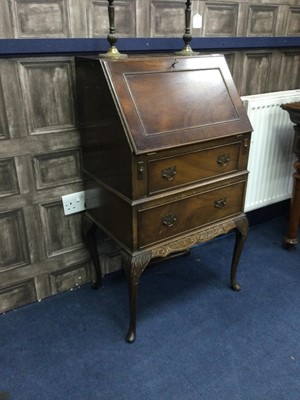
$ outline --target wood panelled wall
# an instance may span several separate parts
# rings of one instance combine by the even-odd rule
[[[74,81],[74,57],[5,58],[0,61],[0,313],[89,282],[92,278],[93,272],[81,234],[82,214],[64,216],[61,200],[62,195],[82,190],[80,138],[76,122],[76,103]],[[44,38],[105,37],[108,29],[107,0],[3,0],[1,4],[0,23],[0,38]],[[199,12],[203,17],[203,29],[192,30],[193,37],[280,36],[300,36],[300,9],[299,0],[216,1],[192,1],[193,14]],[[300,49],[266,49],[262,50],[236,51],[224,51],[236,84],[241,95],[300,88]],[[119,37],[183,37],[185,0],[116,0],[116,26]],[[108,240],[103,248],[102,261],[106,272],[119,267],[120,259]]]

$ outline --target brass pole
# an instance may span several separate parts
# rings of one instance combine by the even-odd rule
[[[109,32],[107,36],[107,39],[110,45],[110,46],[109,50],[105,53],[103,54],[99,54],[99,57],[105,57],[116,58],[127,57],[127,55],[119,52],[116,46],[116,43],[118,39],[117,35],[115,33],[115,15],[114,0],[108,0],[108,6],[109,28]]]
[[[185,13],[185,32],[183,36],[183,40],[185,44],[182,50],[178,52],[174,53],[177,55],[186,56],[200,54],[198,53],[193,51],[190,45],[190,43],[192,40],[192,36],[190,32],[191,14],[191,0],[187,0],[185,4],[186,4]]]

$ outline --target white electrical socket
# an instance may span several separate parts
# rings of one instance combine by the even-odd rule
[[[62,201],[64,210],[64,214],[67,215],[80,212],[85,210],[86,209],[85,202],[85,191],[81,191],[81,192],[72,193],[67,195],[62,196]]]

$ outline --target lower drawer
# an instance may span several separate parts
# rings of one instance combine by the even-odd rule
[[[245,188],[246,181],[239,181],[230,185],[207,191],[167,203],[138,211],[138,231],[139,247],[141,248],[180,234],[193,230],[200,226],[243,212]]]

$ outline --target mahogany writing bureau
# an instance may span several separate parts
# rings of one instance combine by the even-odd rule
[[[243,211],[247,177],[247,163],[252,129],[224,58],[220,55],[186,57],[145,55],[112,60],[89,57],[76,58],[78,117],[82,140],[83,166],[89,218],[121,246],[123,265],[129,282],[130,319],[127,342],[135,341],[137,293],[140,276],[151,260],[185,250],[233,230],[237,233],[231,268],[231,285],[234,290],[239,290],[236,275],[239,258],[248,233],[248,223]],[[97,269],[98,283],[101,277],[93,234],[95,224],[88,235],[92,258]]]

